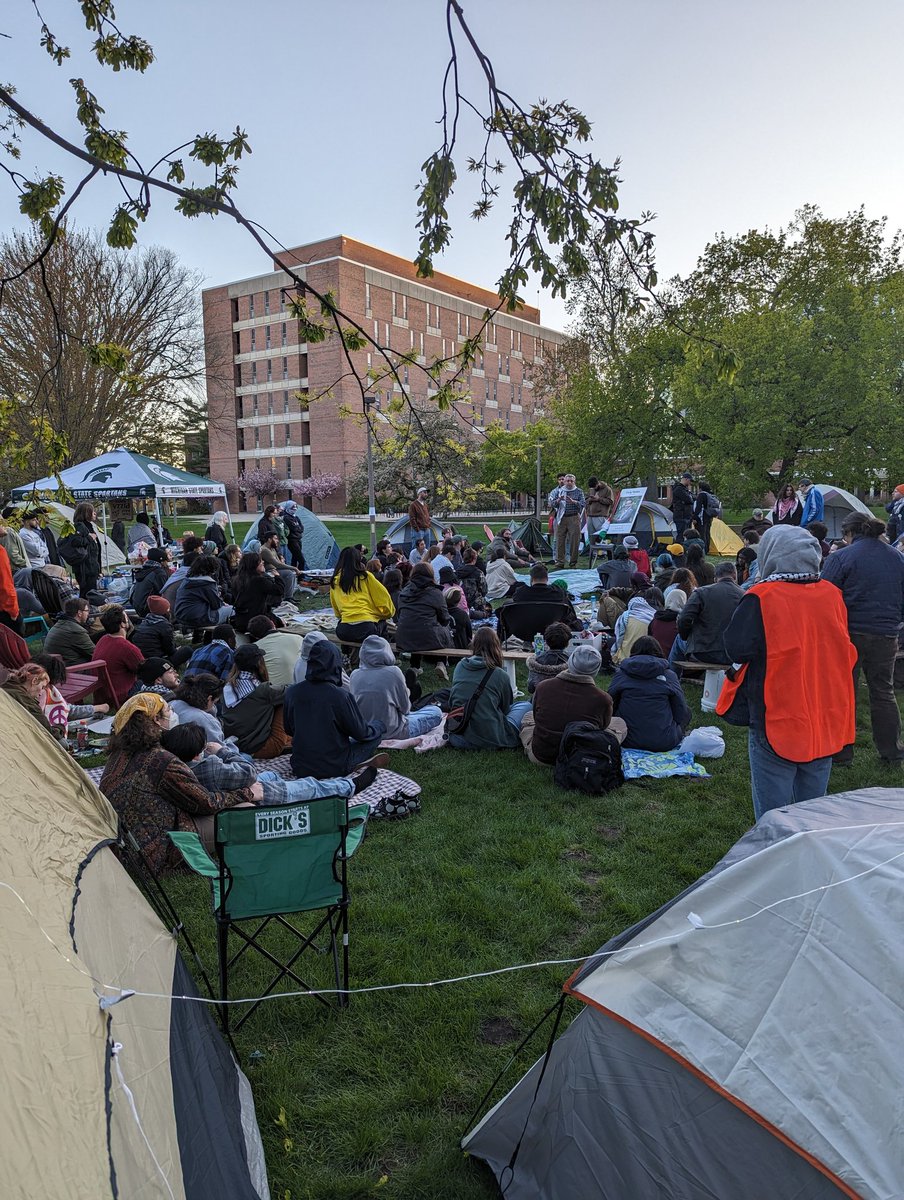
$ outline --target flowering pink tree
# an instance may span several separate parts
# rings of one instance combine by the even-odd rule
[[[254,496],[258,503],[258,508],[262,507],[263,499],[268,496],[274,496],[277,491],[283,489],[287,486],[283,479],[269,468],[259,467],[253,467],[241,472],[233,482],[235,487],[244,494]]]
[[[293,480],[291,484],[292,493],[295,498],[303,501],[307,497],[311,497],[320,501],[321,509],[323,500],[337,490],[342,484],[342,479],[340,475],[333,473],[317,473],[304,480]]]

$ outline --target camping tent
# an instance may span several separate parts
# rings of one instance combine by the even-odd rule
[[[98,535],[101,547],[102,570],[126,564],[126,556],[105,532],[98,530]],[[40,505],[48,511],[48,522],[54,530],[58,538],[64,522],[72,523],[74,515],[74,509],[58,502],[43,500]],[[24,508],[27,502],[19,501],[16,506]]]
[[[339,556],[339,547],[328,527],[312,512],[301,505],[296,505],[295,514],[302,523],[303,527],[302,547],[307,568],[311,570],[330,570],[335,566]],[[251,525],[243,541],[243,549],[247,549],[251,542],[257,539],[258,528],[262,513]]]
[[[658,548],[674,540],[675,536],[674,520],[671,511],[659,503],[645,499],[641,503],[630,532],[637,537],[640,547],[647,549]]]
[[[158,500],[182,498],[221,498],[227,512],[226,489],[223,484],[179,469],[132,451],[117,449],[62,471],[58,476],[52,476],[12,489],[13,499],[26,499],[35,493],[56,493],[61,482],[76,501],[84,499],[101,500],[130,498],[152,500],[158,524],[163,527]]]
[[[389,539],[393,547],[407,555],[415,545],[419,537],[424,536],[423,532],[416,531],[411,525],[406,514],[392,523],[384,532],[383,537]],[[433,519],[430,524],[433,542],[442,542],[442,527]]]
[[[726,524],[720,518],[714,518],[711,523],[710,534],[710,554],[715,556],[728,557],[735,557],[738,551],[743,548],[744,544],[741,538]]]
[[[769,812],[707,875],[649,918],[612,940],[574,975],[565,988],[586,1006],[552,1048],[464,1139],[465,1150],[488,1161],[509,1200],[561,1200],[590,1195],[605,1200],[697,1200],[700,1196],[750,1200],[832,1200],[900,1197],[904,1178],[904,1141],[900,1134],[900,1098],[904,1092],[904,1058],[897,1049],[904,1037],[904,957],[898,951],[898,914],[904,893],[904,790],[878,788],[839,794]]]
[[[68,1200],[75,1197],[174,1197],[178,1200],[265,1200],[269,1195],[262,1148],[248,1082],[235,1063],[204,1004],[174,998],[197,993],[178,952],[176,939],[165,929],[109,847],[118,832],[115,812],[82,770],[20,706],[0,692],[0,908],[0,1004],[7,1017],[0,1033],[3,1086],[0,1103],[4,1139],[0,1167],[0,1195]],[[120,988],[157,995],[131,995],[103,1011],[98,998],[120,996]]]
[[[874,515],[865,503],[849,492],[834,485],[816,484],[816,488],[823,496],[825,509],[824,516],[824,521],[828,528],[828,539],[836,539],[842,537],[841,526],[842,520],[852,512],[860,512],[870,516]]]
[[[520,524],[513,520],[508,524],[514,539],[522,542],[529,553],[539,557],[554,557],[554,551],[549,541],[544,534],[540,522],[534,517],[529,517]]]

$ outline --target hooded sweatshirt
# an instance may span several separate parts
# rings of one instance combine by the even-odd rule
[[[386,739],[408,737],[407,715],[410,711],[410,699],[402,671],[396,664],[393,652],[388,642],[382,637],[371,635],[360,645],[359,666],[351,675],[350,688],[365,721],[384,723]]]
[[[322,779],[349,773],[351,743],[369,742],[382,737],[386,729],[381,721],[368,722],[362,714],[354,697],[342,688],[341,656],[338,647],[327,641],[317,641],[310,649],[305,680],[289,687],[284,700],[284,728],[292,737],[291,767],[296,777],[311,776]]]
[[[224,603],[218,584],[211,576],[200,575],[186,578],[180,586],[177,593],[174,608],[174,617],[177,623],[196,628],[205,625],[214,625],[218,623],[220,609]]]
[[[301,683],[306,677],[309,657],[311,649],[318,641],[328,641],[325,634],[319,630],[312,630],[303,637],[301,644],[301,648],[294,666],[292,683]],[[350,678],[344,669],[342,675],[342,686],[348,690],[350,684]]]
[[[494,749],[511,748],[519,745],[519,732],[505,717],[514,700],[512,687],[507,674],[502,668],[494,667],[475,707],[474,712],[463,736],[454,734],[450,735],[450,746],[461,749]],[[450,704],[452,708],[465,705],[486,674],[487,668],[480,656],[470,656],[458,662],[453,675]]]
[[[623,747],[651,751],[669,751],[675,749],[682,740],[691,715],[677,676],[664,659],[648,655],[633,655],[620,664],[609,686],[609,693],[614,703],[615,714],[625,720],[628,728]]]

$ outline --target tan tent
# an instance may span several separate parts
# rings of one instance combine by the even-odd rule
[[[719,518],[714,518],[711,523],[710,536],[710,554],[714,556],[727,557],[735,557],[738,551],[743,548],[744,542],[732,529]]]
[[[68,1200],[119,1196],[137,1200],[265,1200],[269,1196],[261,1144],[249,1089],[204,1004],[170,1000],[173,994],[196,994],[171,933],[163,926],[110,849],[118,830],[114,811],[82,770],[21,707],[0,691],[0,929],[0,1004],[5,1018],[0,1032],[2,1153],[0,1157],[0,1196]],[[162,1000],[134,995],[103,1011],[99,998],[116,996],[120,987],[161,994]]]

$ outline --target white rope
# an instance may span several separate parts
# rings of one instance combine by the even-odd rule
[[[119,1083],[128,1100],[134,1120],[143,1139],[153,1162],[166,1187],[171,1200],[176,1200],[174,1193],[167,1176],[156,1156],[140,1120],[134,1096],[124,1077],[119,1060],[119,1056],[123,1048],[121,1043],[116,1042],[111,1046],[114,1065]]]

